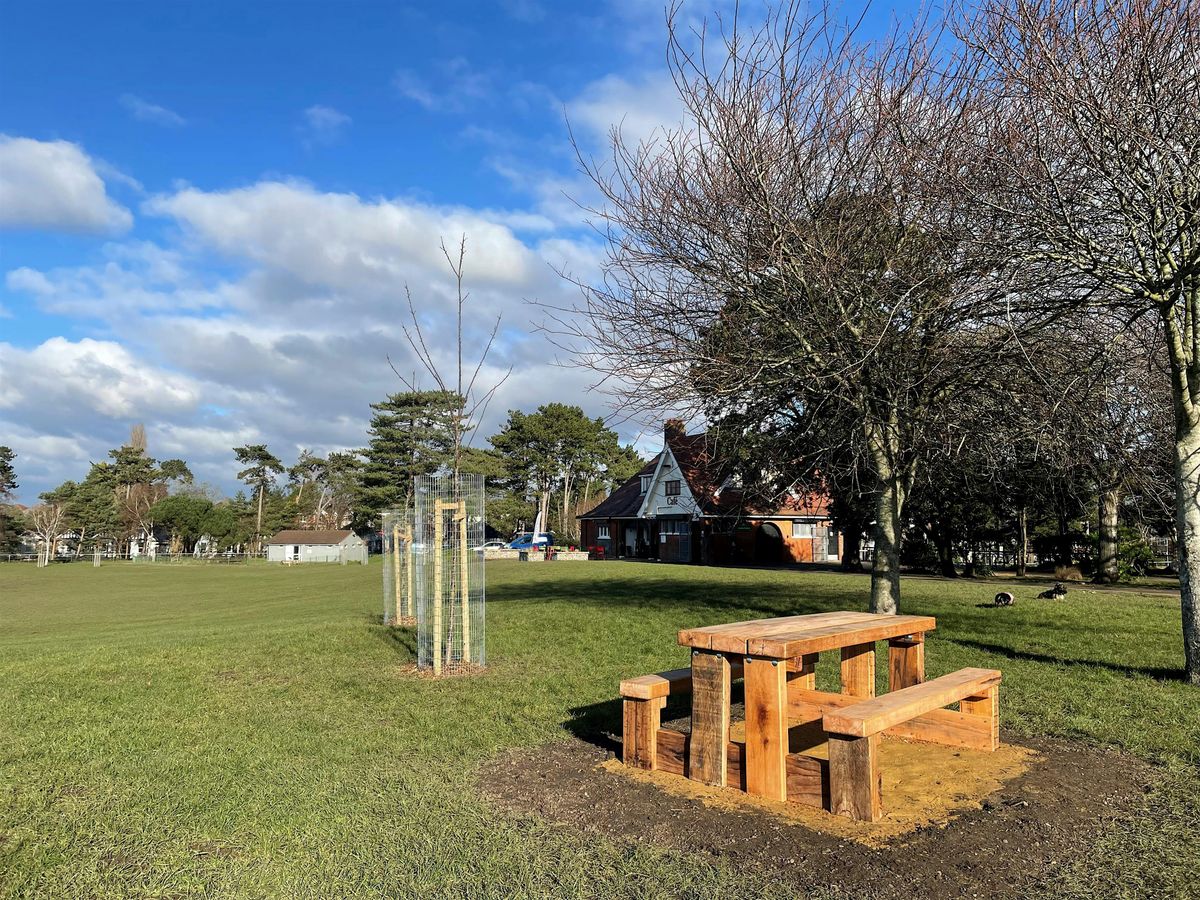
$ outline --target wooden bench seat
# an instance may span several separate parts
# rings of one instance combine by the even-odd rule
[[[865,737],[879,733],[893,726],[966,698],[984,695],[988,689],[1000,683],[1001,671],[976,668],[966,668],[956,672],[919,684],[904,688],[826,713],[823,717],[823,728],[826,732],[858,737]]]
[[[690,693],[692,689],[692,672],[690,667],[621,680],[620,692],[623,702],[623,736],[622,759],[627,765],[650,770],[657,768],[658,736],[661,724],[661,710],[665,707],[668,696]],[[739,660],[730,664],[731,678],[741,678],[743,666]]]
[[[989,723],[990,740],[987,749],[994,750],[998,743],[998,696],[1001,672],[988,669],[968,668],[938,678],[825,712],[821,723],[829,738],[830,792],[831,811],[857,820],[874,821],[881,816],[880,776],[877,758],[879,736],[883,732],[961,700],[960,712],[947,714],[985,718]]]

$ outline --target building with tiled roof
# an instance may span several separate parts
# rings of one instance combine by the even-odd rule
[[[789,498],[782,506],[770,509],[749,509],[739,489],[724,478],[718,444],[706,433],[687,435],[681,420],[673,419],[665,422],[663,450],[642,470],[594,508],[579,517],[583,546],[601,548],[607,558],[637,558],[708,564],[777,564],[836,561],[840,558],[841,540],[830,520],[827,497],[816,495]]]

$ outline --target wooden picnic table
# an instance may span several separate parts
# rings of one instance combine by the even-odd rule
[[[801,690],[815,690],[815,669],[820,652],[840,650],[842,694],[862,698],[875,697],[875,641],[889,640],[889,690],[894,691],[924,682],[924,633],[936,628],[936,619],[926,616],[876,614],[842,611],[739,622],[680,630],[678,643],[691,648],[692,709],[688,777],[712,785],[726,786],[730,712],[731,667],[743,669],[745,703],[745,789],[749,793],[775,800],[787,800],[788,712],[788,682]]]

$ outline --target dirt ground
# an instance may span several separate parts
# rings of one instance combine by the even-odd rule
[[[1122,754],[1055,741],[1022,739],[1019,744],[1001,737],[1010,746],[987,776],[975,779],[976,798],[957,791],[942,792],[952,800],[926,814],[924,823],[908,821],[901,827],[856,824],[813,808],[754,801],[739,793],[707,789],[676,775],[634,772],[621,765],[610,752],[581,740],[504,754],[481,772],[481,789],[490,802],[508,815],[529,815],[617,839],[646,843],[753,865],[780,868],[799,888],[835,887],[854,895],[912,897],[914,884],[922,886],[917,895],[930,898],[1027,896],[1026,885],[1058,860],[1073,857],[1112,817],[1120,815],[1149,786],[1154,774],[1146,764]],[[960,752],[897,741],[891,750],[899,765],[918,760],[922,749],[936,749],[953,757]],[[945,760],[926,759],[926,778],[957,784]],[[882,797],[888,806],[889,777],[885,774]],[[893,801],[899,777],[892,768]],[[957,764],[979,771],[972,760]]]

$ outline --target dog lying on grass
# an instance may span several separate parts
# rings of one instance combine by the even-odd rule
[[[1056,582],[1051,588],[1038,594],[1036,599],[1042,599],[1059,600],[1064,598],[1067,594],[1067,588],[1060,582]]]

